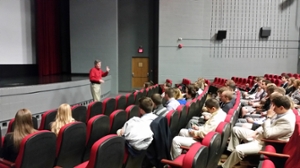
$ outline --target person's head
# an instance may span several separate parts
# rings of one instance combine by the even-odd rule
[[[195,85],[191,85],[191,84],[187,86],[186,89],[186,97],[187,99],[191,99],[195,98],[197,91],[195,87],[193,86]]]
[[[262,89],[266,90],[267,84],[271,83],[271,81],[267,80],[263,80],[261,86]]]
[[[234,85],[235,85],[235,82],[232,80],[228,80],[225,82],[225,86]]]
[[[168,82],[164,83],[164,89],[167,90],[167,89],[172,87],[172,84]]]
[[[55,120],[52,124],[51,127],[51,131],[58,135],[59,132],[61,127],[74,121],[74,117],[73,119],[72,114],[71,108],[69,104],[63,103],[65,104],[61,104],[58,109],[57,112]]]
[[[145,82],[144,85],[144,89],[148,88],[148,87],[152,86],[152,83],[150,82]]]
[[[229,90],[229,88],[224,86],[224,87],[219,88],[217,91],[218,97],[221,97],[221,95],[224,91]]]
[[[194,88],[194,90],[198,91],[199,90],[199,86],[198,83],[197,84],[196,82],[191,84]]]
[[[205,79],[202,78],[198,78],[197,83],[199,87],[199,88],[203,90],[205,86]]]
[[[99,60],[95,60],[94,62],[94,66],[99,69],[101,68],[101,61]]]
[[[223,92],[222,91],[220,98],[220,100],[224,103],[230,102],[232,100],[233,96],[233,95],[232,91],[227,90]]]
[[[160,94],[156,93],[152,95],[151,98],[154,104],[154,107],[156,107],[162,104],[162,98]]]
[[[296,79],[294,82],[293,86],[297,89],[299,89],[300,87],[300,79]]]
[[[176,100],[184,98],[183,97],[183,96],[179,88],[174,88],[174,97]]]
[[[227,87],[228,87],[230,91],[234,92],[236,90],[236,86],[235,83],[229,83]]]
[[[280,114],[286,113],[291,107],[290,99],[286,96],[275,96],[271,101],[274,106],[275,106],[274,111],[275,113]]]
[[[293,86],[295,79],[295,77],[291,77],[288,79],[288,83],[289,87]]]
[[[219,105],[219,101],[217,99],[211,98],[209,99],[207,99],[205,103],[205,106],[208,112],[212,113],[217,111],[220,107]]]
[[[281,77],[281,81],[285,82],[284,83],[288,81],[289,77],[289,76],[285,74],[286,75],[282,75]]]
[[[146,113],[151,113],[153,109],[154,104],[151,98],[147,97],[143,97],[139,99],[139,108],[142,109],[142,114],[144,115]]]
[[[18,149],[20,144],[22,140],[25,136],[34,132],[35,131],[33,127],[32,116],[31,112],[27,109],[20,109],[16,114],[14,123],[15,123],[14,127],[13,136],[14,147],[17,149]]]
[[[275,97],[285,96],[280,93],[278,92],[273,92],[270,96],[270,100],[272,101]]]
[[[167,100],[174,97],[174,89],[170,87],[171,88],[167,88],[165,91],[165,97]]]
[[[270,85],[268,87],[267,85],[266,91],[268,96],[269,96],[274,92],[277,87],[278,86]]]
[[[276,92],[282,95],[285,95],[286,94],[286,90],[284,88],[280,87],[276,87],[274,92]]]
[[[257,85],[261,85],[263,80],[263,78],[261,77],[256,77],[255,81],[257,81],[255,82],[259,84]]]

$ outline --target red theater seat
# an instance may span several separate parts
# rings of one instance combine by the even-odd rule
[[[87,110],[86,106],[76,105],[72,107],[72,117],[77,121],[84,122],[84,123],[86,122]]]
[[[57,112],[56,108],[55,110],[51,110],[47,111],[46,112],[42,114],[41,123],[39,129],[40,130],[50,130],[50,123],[54,121],[56,117]]]
[[[117,130],[122,128],[125,123],[127,120],[127,115],[125,111],[123,110],[116,110],[109,116],[110,120],[110,133],[112,134],[116,134]]]
[[[116,108],[114,109],[126,109],[127,105],[126,106],[127,101],[126,97],[123,95],[120,95],[116,96]]]
[[[176,110],[172,110],[168,112],[166,116],[168,123],[168,125],[170,129],[172,138],[176,136],[179,132],[178,130],[179,114]]]
[[[103,105],[102,114],[109,116],[115,109],[116,104],[116,100],[113,98],[107,98],[102,101]]]
[[[89,103],[87,111],[86,123],[87,123],[89,119],[97,115],[102,114],[103,105],[102,102],[101,102],[95,101],[97,102],[93,102]]]
[[[125,111],[126,111],[127,115],[127,120],[128,120],[135,116],[137,117],[141,116],[140,115],[139,107],[136,105],[131,105],[127,107]]]

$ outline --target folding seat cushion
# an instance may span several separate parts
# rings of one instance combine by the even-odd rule
[[[66,167],[73,167],[78,164],[81,163],[83,153],[85,148],[86,138],[86,126],[84,123],[80,122],[73,122],[68,124],[67,124],[61,128],[57,137],[56,144],[56,153],[55,166]]]
[[[134,94],[135,103],[134,104],[138,105],[139,104],[139,100],[142,96],[142,92],[138,91],[137,90]]]
[[[183,154],[176,158],[176,159],[172,161],[164,159],[162,159],[162,163],[167,164],[168,164],[170,168],[179,168],[177,167],[184,168],[206,168],[206,164],[208,159],[210,159],[206,156],[208,156],[208,148],[200,143],[194,143],[190,148],[186,154]]]
[[[55,110],[51,110],[47,111],[46,112],[42,114],[41,123],[39,129],[40,130],[50,130],[50,123],[54,121],[57,113],[57,112],[56,108]]]
[[[134,93],[128,93],[127,95],[126,93],[127,105],[126,106],[132,105],[135,104],[135,98]]]
[[[187,120],[187,113],[186,106],[182,105],[181,105],[177,107],[176,111],[178,111],[179,115],[178,130],[180,131],[181,128],[185,128],[186,125],[188,121]]]
[[[8,126],[7,133],[15,131],[14,130],[14,124],[15,126],[14,120],[16,119],[12,118],[14,119],[11,119]],[[38,129],[38,123],[37,118],[33,117],[32,116],[33,127],[34,129]]]
[[[116,100],[113,98],[107,98],[102,101],[103,105],[102,114],[109,116],[115,109],[116,104]]]
[[[97,115],[102,114],[103,105],[102,102],[101,102],[95,101],[97,102],[93,102],[89,103],[87,111],[86,123],[87,123],[89,119]]]
[[[72,117],[77,121],[84,122],[84,123],[86,122],[87,110],[86,106],[76,105],[72,107]]]
[[[122,128],[125,123],[127,120],[127,115],[125,111],[123,110],[116,110],[110,115],[109,119],[110,117],[110,133],[112,134],[116,134],[117,130]]]
[[[126,109],[127,105],[127,100],[125,96],[123,95],[119,95],[117,96],[116,97],[116,108],[114,109]]]
[[[216,129],[215,132],[219,133],[221,136],[221,141],[220,150],[218,154],[219,154],[218,158],[220,158],[223,152],[224,152],[227,145],[227,142],[231,132],[230,128],[230,124],[229,124],[225,122],[221,122]]]
[[[129,120],[131,118],[135,116],[138,117],[140,116],[140,111],[138,110],[140,110],[138,106],[136,105],[131,105],[127,107],[125,111],[126,111],[127,115],[127,120]]]
[[[3,168],[52,168],[55,158],[55,149],[56,137],[54,133],[44,130],[42,131],[38,131],[28,135],[24,137],[20,144],[19,151],[18,155],[14,163],[1,159],[0,162],[0,167]]]
[[[73,168],[122,168],[123,158],[124,160],[125,146],[125,141],[123,137],[120,137],[116,135],[108,135],[104,137],[95,142],[92,147],[89,161],[87,161],[76,166]]]
[[[166,117],[168,122],[168,125],[170,129],[172,138],[176,136],[179,132],[178,128],[179,126],[178,121],[179,123],[179,113],[175,110],[171,110],[167,113]]]
[[[90,155],[90,151],[92,146],[96,141],[105,136],[109,134],[110,128],[110,121],[108,116],[101,114],[93,117],[88,121],[87,126],[87,132],[85,149],[82,161],[85,161],[89,159]]]

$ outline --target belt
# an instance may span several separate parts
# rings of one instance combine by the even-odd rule
[[[91,82],[91,84],[102,84],[99,82]]]

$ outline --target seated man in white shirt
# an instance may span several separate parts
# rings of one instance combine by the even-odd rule
[[[192,126],[192,129],[181,129],[179,135],[174,138],[172,143],[171,154],[172,159],[174,159],[180,155],[182,151],[183,150],[179,147],[182,146],[190,146],[196,142],[197,142],[197,139],[201,139],[205,137],[209,132],[214,131],[219,124],[220,122],[224,121],[226,117],[226,113],[220,108],[218,100],[214,99],[208,99],[205,104],[208,111],[208,112],[212,114],[210,118],[206,121],[204,125],[197,127],[199,126]]]
[[[180,104],[174,97],[174,89],[172,88],[170,88],[166,90],[165,93],[165,97],[164,97],[166,101],[166,105],[165,105],[168,111],[172,110],[176,110],[177,108]]]

